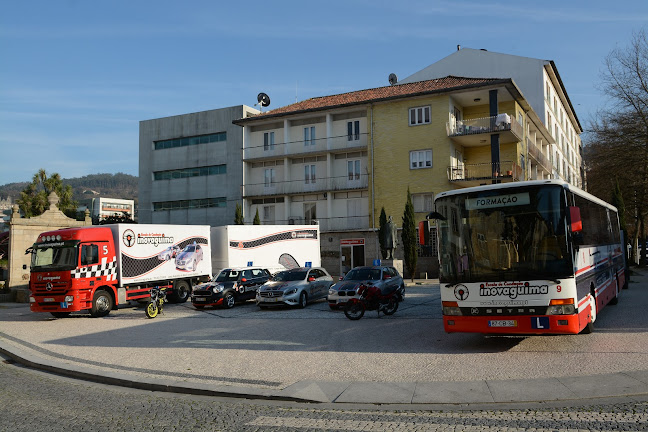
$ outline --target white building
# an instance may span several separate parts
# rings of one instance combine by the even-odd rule
[[[458,47],[458,51],[397,82],[401,84],[445,77],[450,75],[477,78],[512,78],[533,110],[540,116],[546,127],[552,134],[553,142],[532,142],[538,149],[550,143],[550,155],[554,178],[561,178],[579,187],[583,187],[582,146],[580,135],[583,131],[554,62],[550,60],[544,60],[499,53],[476,49]],[[529,136],[534,136],[533,125],[524,125]]]
[[[121,216],[125,214],[132,219],[135,219],[135,207],[134,200],[111,198],[93,198],[90,211],[93,220],[101,221],[111,216]]]

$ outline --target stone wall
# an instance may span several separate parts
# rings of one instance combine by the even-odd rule
[[[8,287],[12,290],[28,290],[29,284],[31,254],[25,254],[26,250],[33,245],[40,233],[47,231],[71,227],[79,227],[93,225],[87,209],[84,221],[78,221],[67,217],[57,206],[59,198],[53,191],[48,198],[51,207],[41,215],[30,218],[21,217],[18,205],[14,204],[10,221],[9,260],[9,270]],[[19,294],[17,301],[24,301]]]

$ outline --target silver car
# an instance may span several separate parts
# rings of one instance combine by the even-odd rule
[[[343,279],[330,288],[328,296],[329,305],[331,309],[338,309],[343,306],[350,298],[357,297],[357,289],[360,284],[368,285],[378,287],[384,295],[390,293],[402,287],[403,293],[405,288],[403,278],[394,267],[388,266],[361,266],[353,269],[347,273]]]
[[[324,268],[312,268],[302,267],[278,272],[267,282],[257,290],[256,299],[256,303],[262,308],[281,305],[296,306],[302,308],[306,306],[308,302],[327,297],[329,288],[333,285],[333,279]]]
[[[202,247],[198,244],[194,243],[185,247],[175,258],[176,268],[180,270],[195,271],[199,262],[203,259],[203,252]]]

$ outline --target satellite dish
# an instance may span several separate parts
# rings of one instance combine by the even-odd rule
[[[259,104],[263,107],[266,107],[270,105],[270,100],[269,96],[265,93],[262,92],[258,94],[257,98],[258,104]]]
[[[398,79],[396,74],[395,73],[391,73],[388,78],[390,85],[395,85],[397,83]]]

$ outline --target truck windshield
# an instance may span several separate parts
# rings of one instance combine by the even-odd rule
[[[439,198],[436,202],[437,211],[446,218],[438,221],[440,244],[440,281],[447,283],[544,279],[553,279],[573,276],[572,259],[567,245],[564,189],[558,185],[543,185],[523,188],[494,189],[467,194],[460,194]]]
[[[78,242],[72,241],[67,241],[54,244],[34,244],[31,265],[32,272],[43,271],[56,271],[71,270],[77,267],[78,255]]]

